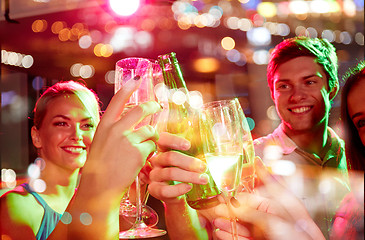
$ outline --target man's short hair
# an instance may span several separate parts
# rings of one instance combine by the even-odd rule
[[[294,58],[304,56],[308,56],[315,57],[317,63],[322,66],[326,74],[328,82],[328,90],[330,91],[339,84],[338,77],[338,67],[336,51],[335,47],[326,39],[304,37],[302,36],[287,39],[278,44],[271,53],[271,57],[267,69],[267,76],[268,84],[270,88],[271,94],[273,94],[273,77],[278,67],[282,64]]]

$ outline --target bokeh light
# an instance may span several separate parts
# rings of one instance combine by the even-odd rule
[[[202,107],[203,103],[203,95],[198,91],[192,91],[190,92],[189,93],[189,98],[190,96],[189,102],[192,108],[199,109]]]
[[[81,213],[80,216],[80,222],[84,225],[90,225],[92,222],[92,218],[90,214],[85,212],[83,213]]]
[[[285,160],[277,160],[273,162],[272,161],[271,168],[273,173],[277,175],[287,176],[291,176],[292,175],[296,172],[296,168],[295,164],[291,161]]]
[[[178,91],[174,91],[171,97],[172,102],[178,105],[181,105],[185,103],[187,99],[186,96],[186,94],[180,90],[176,90]]]
[[[67,27],[67,24],[65,22],[61,21],[57,21],[53,23],[51,27],[51,29],[52,33],[56,34],[60,34],[58,33],[63,29]]]
[[[2,183],[6,186],[3,186],[1,187],[12,188],[16,186],[16,174],[14,170],[12,169],[1,169],[1,179]]]
[[[38,76],[37,76],[33,79],[32,84],[32,86],[34,90],[39,90],[43,88],[44,84],[44,79],[42,77]]]
[[[109,70],[111,71],[107,71],[105,75],[105,79],[106,83],[110,84],[114,84],[115,80],[115,71],[113,70]]]
[[[25,68],[29,68],[33,65],[34,61],[33,57],[30,55],[26,55],[22,58],[21,65],[22,66]]]
[[[29,177],[33,179],[35,179],[39,178],[41,170],[40,171],[40,167],[33,163],[29,165],[28,168],[27,172]]]
[[[61,219],[60,219],[62,223],[67,225],[68,223],[69,225],[72,221],[72,216],[69,212],[65,211],[62,215]]]
[[[94,75],[95,71],[94,67],[91,65],[84,65],[80,67],[80,77],[84,78],[85,79],[90,78]]]
[[[92,43],[92,39],[91,36],[87,35],[83,35],[85,36],[81,36],[79,40],[79,44],[80,48],[85,49],[86,49],[90,47]]]
[[[282,148],[280,146],[276,145],[268,145],[264,148],[263,152],[263,156],[264,160],[270,161],[274,161],[279,160],[282,158],[283,152]]]
[[[253,57],[253,61],[258,65],[264,65],[268,64],[270,56],[270,55],[269,51],[262,49],[264,50],[259,50],[254,52]]]
[[[220,66],[220,62],[217,59],[213,58],[201,58],[193,60],[193,66],[196,71],[203,73],[207,73],[214,72],[218,70]]]
[[[257,9],[258,13],[263,16],[267,18],[269,18],[273,17],[277,15],[277,9],[274,3],[270,2],[262,2],[258,4]]]
[[[251,132],[255,127],[255,123],[254,119],[250,118],[251,117],[246,117],[247,122]]]
[[[140,5],[140,0],[132,0],[134,1],[128,0],[109,0],[110,8],[117,14],[121,16],[128,16],[134,14],[138,9]]]
[[[32,24],[32,31],[35,32],[43,32],[47,29],[48,23],[47,21],[43,19],[41,20],[37,19],[39,20],[35,20]]]
[[[235,42],[233,38],[229,37],[225,37],[221,40],[221,44],[222,48],[228,51],[233,49],[235,46]]]
[[[265,46],[270,44],[271,42],[271,35],[268,29],[264,27],[257,27],[259,28],[254,28],[250,30],[247,32],[247,36],[249,43],[255,46]]]
[[[46,185],[45,181],[39,178],[32,180],[30,183],[31,186],[34,190],[35,191],[39,193],[41,193],[45,191],[46,189]]]

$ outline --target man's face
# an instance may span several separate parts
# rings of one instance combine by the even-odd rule
[[[290,60],[280,65],[279,66],[273,76],[273,82],[272,97],[279,115],[284,125],[284,129],[288,134],[288,131],[293,132],[314,131],[318,127],[327,125],[328,114],[330,109],[330,95],[328,92],[327,78],[325,72],[320,64],[316,63],[314,57],[302,56]]]

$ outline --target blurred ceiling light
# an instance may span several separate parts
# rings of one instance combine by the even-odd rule
[[[140,5],[140,0],[109,0],[109,5],[112,11],[113,10],[117,15],[124,16],[129,16],[135,13],[138,9]]]
[[[259,28],[254,28],[252,29],[247,32],[247,36],[249,43],[255,46],[266,46],[270,44],[271,42],[271,35],[268,29],[267,29],[263,27],[257,27]]]
[[[346,15],[350,17],[354,17],[356,14],[356,7],[355,3],[351,0],[344,0],[343,3],[343,10]]]
[[[259,14],[267,18],[269,18],[273,17],[277,15],[277,9],[274,3],[270,2],[262,2],[258,4],[257,10]]]
[[[234,48],[235,46],[235,42],[233,38],[229,37],[225,37],[221,40],[221,44],[222,48],[228,51]]]
[[[309,12],[309,8],[308,3],[302,0],[294,0],[289,3],[289,8],[292,13],[297,14],[304,14]]]
[[[133,39],[134,34],[136,31],[136,29],[132,27],[119,27],[115,32],[110,41],[110,43],[112,46],[115,52],[119,52],[122,51],[127,48],[134,47],[135,47],[135,45]]]
[[[220,66],[220,64],[218,60],[214,58],[200,58],[193,61],[193,65],[194,69],[198,72],[205,73],[209,73],[214,72],[218,70]]]
[[[309,4],[311,12],[316,13],[326,13],[330,12],[330,6],[329,1],[319,0],[312,0]]]

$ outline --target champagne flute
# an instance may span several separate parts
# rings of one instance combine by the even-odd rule
[[[115,91],[116,92],[128,81],[137,80],[141,78],[141,85],[131,96],[128,102],[125,106],[124,112],[128,111],[132,108],[144,102],[156,100],[153,87],[155,82],[154,75],[158,70],[153,63],[149,59],[132,57],[119,60],[116,64],[116,68]],[[120,239],[124,239],[147,238],[161,236],[166,234],[166,230],[152,228],[146,225],[143,220],[143,216],[141,194],[141,187],[139,177],[137,174],[135,181],[136,205],[135,207],[136,211],[136,219],[132,227],[125,231],[120,232],[119,237]],[[136,128],[152,123],[154,116],[149,116],[137,125]],[[132,205],[128,199],[127,205]],[[143,192],[145,192],[147,188],[143,188]],[[153,214],[154,210],[149,212]]]
[[[200,120],[200,131],[202,139],[203,149],[209,170],[217,186],[221,190],[231,216],[233,239],[238,239],[235,218],[233,218],[232,208],[229,199],[235,195],[241,182],[247,191],[252,192],[253,187],[254,171],[253,159],[254,153],[251,134],[245,117],[237,98],[230,100],[226,100],[216,101],[204,104]]]

